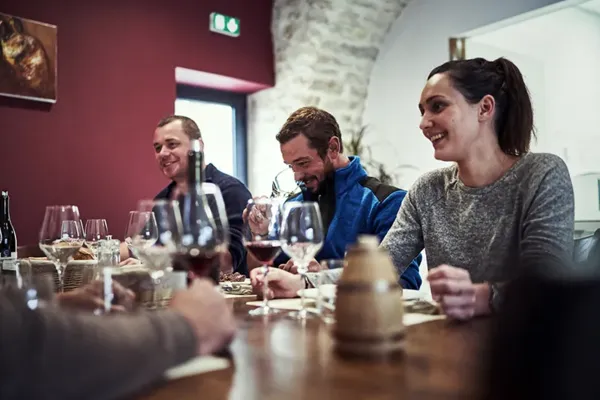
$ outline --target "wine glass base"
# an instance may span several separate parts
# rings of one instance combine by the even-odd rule
[[[271,315],[279,313],[279,310],[270,307],[266,307],[262,306],[260,307],[249,311],[248,314],[252,316],[262,316]]]
[[[293,311],[287,314],[290,318],[297,320],[317,319],[319,316],[306,310],[300,310],[298,311]]]

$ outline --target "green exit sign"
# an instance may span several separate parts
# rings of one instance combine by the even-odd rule
[[[236,18],[229,16],[224,15],[219,13],[214,12],[210,14],[210,24],[209,26],[211,31],[222,34],[234,37],[238,37],[240,34],[240,20]]]

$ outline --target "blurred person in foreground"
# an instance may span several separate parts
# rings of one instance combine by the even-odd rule
[[[177,199],[178,195],[187,191],[188,158],[191,139],[199,139],[201,146],[201,151],[204,152],[204,145],[198,125],[191,119],[184,116],[172,115],[160,120],[154,133],[153,144],[156,161],[163,175],[172,182],[154,197],[158,200]],[[229,250],[222,261],[221,270],[225,272],[237,272],[247,276],[246,252],[242,242],[242,213],[251,195],[246,186],[236,178],[220,171],[211,163],[203,164],[205,181],[217,185],[221,192],[226,209],[230,236]],[[137,263],[126,247],[124,242],[121,246],[121,255],[122,265]]]
[[[363,167],[358,156],[348,156],[344,154],[341,130],[334,116],[324,110],[314,107],[303,107],[291,114],[276,137],[279,143],[284,162],[293,170],[295,180],[303,183],[304,189],[300,194],[287,201],[313,201],[319,204],[323,225],[325,240],[321,249],[309,267],[312,271],[320,269],[318,261],[325,259],[340,259],[344,257],[347,246],[354,243],[360,234],[372,234],[382,240],[392,225],[407,192],[394,186],[383,183],[376,178],[369,176]],[[422,281],[419,272],[420,254],[415,254],[414,259],[408,260],[399,281],[403,287],[409,289],[419,289]],[[282,269],[296,273],[297,269],[285,253],[281,253],[273,264],[280,265]],[[250,227],[254,232],[265,228],[255,223],[250,215]]]
[[[432,143],[435,159],[454,162],[451,166],[426,173],[417,180],[403,202],[395,222],[380,245],[389,252],[398,273],[402,273],[410,260],[425,249],[430,268],[428,277],[433,297],[441,306],[448,317],[463,320],[492,313],[502,307],[503,285],[518,276],[522,267],[533,263],[561,268],[571,265],[573,245],[574,213],[573,189],[568,169],[563,160],[556,155],[529,152],[530,142],[534,135],[533,112],[530,96],[522,75],[516,65],[503,57],[493,61],[478,58],[445,63],[432,70],[422,92],[418,107],[422,116],[420,127],[425,138]],[[313,284],[315,277],[309,274],[307,283],[295,276],[279,270],[270,272],[268,282],[274,297],[293,297],[298,289]],[[340,270],[324,271],[325,281],[336,282],[341,274]],[[262,281],[260,270],[252,271],[251,279],[256,288]]]
[[[119,399],[136,393],[151,384],[161,380],[166,370],[199,355],[206,355],[218,352],[227,346],[233,338],[235,327],[232,313],[225,300],[208,280],[196,279],[190,288],[176,293],[167,309],[149,312],[111,314],[107,316],[96,316],[91,313],[75,312],[78,308],[90,310],[97,307],[100,300],[95,287],[88,287],[58,297],[59,307],[30,309],[25,301],[25,295],[17,288],[0,288],[0,399]],[[117,295],[123,298],[133,296],[120,287]]]

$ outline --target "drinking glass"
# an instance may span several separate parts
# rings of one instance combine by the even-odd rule
[[[326,283],[325,275],[325,271],[335,269],[344,268],[346,264],[345,259],[327,259],[320,262],[322,269],[318,272],[317,287],[318,292],[317,299],[317,307],[321,320],[327,324],[331,324],[335,322],[335,314],[336,285]]]
[[[125,241],[129,249],[135,257],[139,259],[142,251],[154,245],[158,239],[158,228],[154,213],[151,211],[130,211],[129,216],[129,220],[126,228]]]
[[[181,214],[183,231],[180,251],[176,258],[176,268],[192,272],[194,276],[211,278],[214,284],[218,286],[220,273],[219,268],[219,261],[227,248],[229,239],[225,213],[224,204],[220,191],[214,186],[210,189],[210,185],[206,183],[189,187],[187,192],[181,198]],[[209,199],[212,199],[213,207],[209,204]],[[212,190],[208,195],[205,190]],[[215,206],[217,211],[212,211]]]
[[[301,192],[301,188],[299,184],[295,179],[293,170],[291,168],[287,167],[276,175],[272,183],[272,187],[271,198],[277,198],[283,200],[287,200],[287,199],[300,193]]]
[[[316,202],[299,202],[293,201],[285,203],[283,213],[281,230],[280,235],[283,251],[292,259],[297,267],[298,272],[304,280],[308,271],[308,265],[322,247],[324,238],[321,215],[319,207]],[[301,310],[290,314],[295,318],[305,320],[308,316],[305,305],[305,300],[304,291],[301,291]]]
[[[88,219],[86,222],[84,231],[85,239],[85,243],[90,249],[93,253],[95,257],[97,257],[98,249],[101,242],[99,241],[106,239],[108,234],[109,234],[106,219]]]
[[[177,253],[181,243],[182,226],[179,205],[179,201],[163,200],[142,200],[138,203],[137,210],[138,215],[142,215],[149,218],[143,222],[143,226],[132,239],[135,248],[136,239],[140,244],[136,249],[139,260],[150,270],[150,275],[155,281],[163,276],[165,271],[171,268],[171,262],[173,255]]]
[[[224,264],[225,256],[229,249],[230,239],[230,233],[226,208],[222,194],[218,186],[212,183],[206,182],[202,184],[202,188],[206,197],[208,206],[212,214],[215,227],[215,241],[216,251],[219,256],[219,271],[224,270],[226,266]],[[225,272],[231,272],[232,267],[224,271]]]
[[[73,205],[60,205],[58,206],[47,206],[44,217],[40,234],[39,246],[49,259],[55,264],[59,278],[60,285],[59,290],[64,292],[64,273],[67,265],[83,244],[84,238],[81,228],[80,216],[78,207]]]
[[[267,315],[277,312],[269,307],[268,290],[268,276],[269,268],[281,250],[280,230],[281,224],[281,203],[279,200],[267,198],[256,198],[258,199],[249,200],[244,213],[245,217],[243,232],[243,241],[247,251],[255,257],[261,263],[263,302],[262,306],[253,310],[249,311],[249,315]]]

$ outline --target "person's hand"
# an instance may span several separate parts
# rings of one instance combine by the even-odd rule
[[[292,274],[281,269],[269,267],[267,275],[268,288],[266,292],[268,298],[289,298],[296,297],[298,291],[305,288],[304,280],[298,275]],[[263,285],[265,278],[262,268],[255,268],[250,273],[250,278],[253,290],[257,294],[263,294]]]
[[[285,271],[289,272],[293,274],[298,274],[298,269],[297,264],[296,266],[291,258],[287,263],[283,264],[280,265],[279,268]],[[309,263],[308,268],[308,272],[318,272],[324,269],[319,262],[314,259],[312,259]]]
[[[464,269],[454,267],[447,265],[442,265],[430,270],[428,276],[428,280],[430,284],[433,299],[440,304],[445,314],[450,318],[461,320],[471,319],[475,315],[476,305],[476,287],[472,282],[468,271]]]
[[[58,304],[62,307],[80,310],[84,310],[93,311],[104,308],[103,291],[104,282],[98,280],[69,292],[57,294],[57,298]],[[130,290],[125,288],[117,282],[113,282],[112,287],[113,292],[116,303],[111,306],[111,312],[121,312],[133,309],[135,294]]]
[[[271,211],[268,204],[255,204],[249,210],[248,208],[244,209],[242,217],[244,222],[248,224],[249,227],[253,234],[266,235],[268,231],[271,215]],[[268,198],[266,196],[254,197],[253,200],[266,199]]]
[[[141,264],[141,261],[133,257],[131,257],[124,260],[119,263],[119,266],[134,265]]]
[[[197,338],[198,347],[197,351],[199,355],[213,354],[221,350],[229,344],[233,338],[235,331],[235,323],[232,311],[223,296],[208,279],[199,278],[194,280],[192,284],[188,289],[176,292],[170,302],[169,307],[183,316],[191,326]]]

